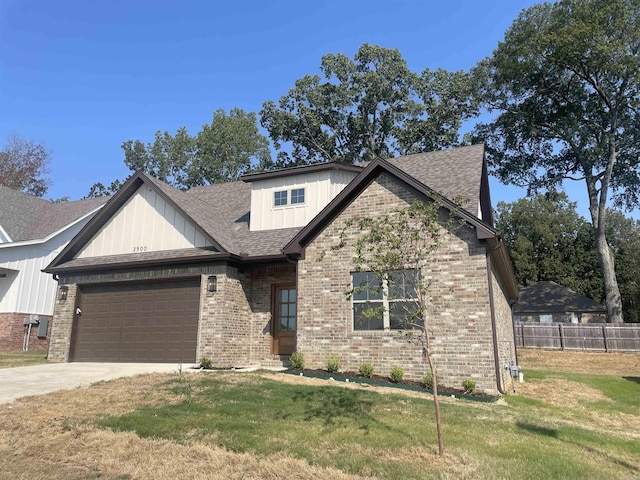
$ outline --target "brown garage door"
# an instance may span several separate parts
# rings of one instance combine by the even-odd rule
[[[73,361],[108,362],[195,362],[199,305],[199,279],[186,279],[178,281],[151,284],[147,283],[106,284],[81,286],[79,305],[82,314],[75,316],[70,357]]]

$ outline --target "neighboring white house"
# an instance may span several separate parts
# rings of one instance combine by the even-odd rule
[[[51,276],[40,271],[53,260],[109,198],[105,197],[62,203],[55,203],[5,187],[0,186],[0,350],[21,349],[25,336],[25,320],[30,318],[33,323],[29,340],[32,348],[47,348],[50,322],[54,308],[57,283]]]

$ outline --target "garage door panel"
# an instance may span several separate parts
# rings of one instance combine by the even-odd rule
[[[176,282],[151,284],[141,283],[95,285],[81,286],[81,303],[82,315],[77,317],[72,338],[72,360],[77,361],[135,362],[195,362],[200,288],[199,279],[189,279]]]

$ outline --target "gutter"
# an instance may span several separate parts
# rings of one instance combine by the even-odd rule
[[[495,308],[493,282],[492,274],[491,253],[495,250],[503,246],[502,240],[498,239],[498,243],[494,246],[487,249],[486,256],[487,273],[489,296],[493,346],[494,361],[497,389],[502,395],[506,395],[507,392],[502,384],[502,372],[500,366],[498,347],[498,343],[496,323]]]

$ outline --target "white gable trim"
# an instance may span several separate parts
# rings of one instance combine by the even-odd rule
[[[5,243],[8,242],[12,242],[12,240],[11,238],[1,225],[0,226],[0,246]]]

